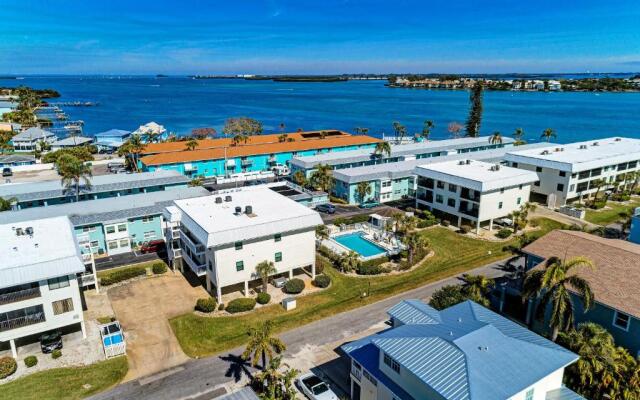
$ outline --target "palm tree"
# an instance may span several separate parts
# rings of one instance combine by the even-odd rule
[[[318,225],[315,231],[317,240],[321,240],[328,239],[329,237],[329,233],[328,229],[326,225]]]
[[[489,138],[489,143],[492,144],[501,144],[503,143],[503,139],[501,133],[498,131],[494,131]]]
[[[593,200],[595,203],[598,199],[598,196],[601,189],[606,183],[607,182],[603,179],[597,179],[590,182],[590,188],[596,187],[596,191],[594,194]]]
[[[404,229],[403,223],[405,217],[404,213],[399,212],[395,212],[397,213],[392,214],[391,218],[393,222],[394,231],[397,233],[401,233]]]
[[[295,183],[301,186],[306,186],[307,182],[307,179],[304,172],[301,170],[299,170],[294,173],[292,178]]]
[[[515,141],[514,145],[521,145],[526,143],[523,139],[525,133],[523,128],[516,128],[513,134],[514,139],[515,137]]]
[[[256,271],[256,275],[262,280],[263,288],[263,292],[267,293],[268,287],[268,280],[269,276],[276,273],[277,271],[275,267],[273,262],[265,260],[261,262],[257,265],[255,269]]]
[[[330,165],[326,164],[319,164],[316,169],[312,174],[310,178],[310,182],[317,188],[325,192],[329,192],[334,184],[334,179],[332,175],[332,169]]]
[[[369,132],[369,128],[363,127],[357,127],[353,129],[357,134],[361,135],[365,135]]]
[[[77,158],[70,154],[63,154],[56,160],[56,167],[61,178],[62,184],[67,192],[75,191],[76,201],[79,201],[79,197],[81,188],[81,180],[84,184],[84,188],[87,190],[91,190],[91,183],[90,179],[92,175],[91,167],[87,165]]]
[[[5,199],[1,197],[0,198],[0,212],[3,211],[7,211],[12,209],[12,204],[18,200],[14,197]]]
[[[143,135],[146,143],[155,143],[159,142],[160,138],[160,134],[159,133],[152,130],[147,130]]]
[[[267,320],[258,327],[254,327],[250,328],[248,333],[249,337],[249,341],[241,357],[246,360],[250,358],[252,359],[252,366],[257,366],[259,360],[261,357],[263,369],[266,369],[268,361],[272,360],[275,353],[280,354],[286,349],[286,345],[278,338],[273,336],[273,325],[271,321]]]
[[[346,253],[343,253],[340,257],[338,261],[338,265],[342,272],[350,272],[358,269],[360,263],[360,259],[358,254],[354,251],[350,251]]]
[[[278,141],[279,143],[283,143],[287,141],[288,135],[283,133],[278,136]]]
[[[237,146],[241,142],[247,143],[249,139],[249,136],[245,134],[237,134],[233,136],[232,140],[232,144],[233,146]]]
[[[130,137],[128,141],[121,146],[118,150],[118,155],[126,157],[132,165],[133,170],[137,172],[139,171],[138,162],[138,157],[140,153],[144,150],[145,146],[139,134],[135,134]]]
[[[203,184],[203,178],[201,177],[195,177],[189,182],[189,186],[194,187],[202,186]]]
[[[185,148],[189,151],[193,151],[194,150],[199,146],[199,142],[197,140],[193,139],[189,139],[185,144]]]
[[[274,358],[269,362],[269,366],[256,376],[256,381],[266,389],[266,393],[263,393],[263,398],[271,400],[291,400],[295,399],[297,393],[294,387],[294,380],[300,371],[296,369],[290,368],[288,364],[282,362],[282,355]]]
[[[549,324],[552,329],[551,340],[556,341],[559,332],[573,328],[574,320],[574,306],[571,291],[576,292],[581,296],[585,312],[591,308],[594,300],[594,295],[587,280],[569,272],[580,267],[595,268],[593,262],[585,257],[575,257],[565,261],[557,257],[551,257],[546,261],[544,269],[537,269],[529,272],[524,280],[522,297],[535,301],[540,296],[540,300],[536,308],[537,316],[543,316],[546,309],[550,307],[550,317]]]
[[[435,126],[435,125],[432,120],[425,120],[423,124],[422,132],[421,133],[421,137],[427,140],[429,139],[431,131]]]
[[[406,127],[399,122],[395,120],[392,124],[396,137],[396,139],[397,143],[401,143],[406,135],[407,131]]]
[[[464,290],[471,298],[476,299],[486,299],[492,288],[494,284],[494,280],[486,277],[482,275],[477,275],[463,274],[462,277]]]
[[[543,132],[541,136],[541,138],[547,141],[548,143],[553,138],[557,138],[557,135],[555,131],[551,128],[546,128]]]
[[[428,242],[423,236],[415,232],[407,234],[403,239],[403,243],[407,246],[407,255],[409,264],[413,266],[415,256],[418,252],[428,246]]]
[[[382,157],[382,155],[386,153],[389,158],[391,154],[391,145],[386,141],[382,141],[377,143],[374,149],[373,155],[376,156]]]
[[[371,194],[372,190],[370,184],[366,181],[362,181],[364,182],[359,182],[356,187],[356,194],[358,197],[360,203],[364,203],[367,196]]]
[[[328,134],[327,132],[323,130],[324,131],[320,131],[319,135],[321,140],[326,138]]]

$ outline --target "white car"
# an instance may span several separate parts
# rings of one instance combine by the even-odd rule
[[[305,396],[312,400],[338,400],[338,396],[331,390],[328,384],[323,381],[313,373],[309,372],[298,377],[297,382],[299,388]]]

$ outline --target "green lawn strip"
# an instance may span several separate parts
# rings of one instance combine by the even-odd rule
[[[587,209],[585,219],[589,222],[600,225],[605,225],[616,222],[624,218],[619,214],[631,211],[640,205],[640,201],[635,200],[627,203],[608,202],[606,206],[607,208],[596,210]]]
[[[154,260],[152,261],[130,264],[124,266],[98,271],[97,274],[98,279],[111,274],[116,271],[133,267],[143,267],[146,269],[150,269],[153,264],[160,263],[166,264],[163,260]]]
[[[59,368],[38,372],[5,384],[0,385],[0,399],[41,400],[80,399],[90,396],[113,386],[123,379],[128,370],[127,357],[121,356],[86,366],[76,367]]]
[[[354,277],[346,276],[331,268],[325,269],[325,273],[331,277],[332,283],[329,289],[318,293],[298,298],[296,310],[287,312],[279,305],[273,305],[243,316],[210,318],[201,317],[190,313],[171,319],[170,324],[183,350],[189,357],[202,357],[224,351],[244,344],[247,338],[246,332],[248,328],[266,320],[271,320],[279,333],[341,312],[347,311],[438,280],[449,277],[506,257],[510,253],[504,252],[503,247],[514,242],[490,242],[464,237],[448,229],[439,227],[421,232],[429,240],[435,255],[410,272],[397,275],[373,277]],[[549,231],[563,227],[560,223],[546,219],[540,221],[540,230],[531,234],[539,236]],[[361,294],[369,291],[369,296],[362,298]]]

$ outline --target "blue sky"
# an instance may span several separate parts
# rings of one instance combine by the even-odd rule
[[[640,0],[527,1],[505,0],[338,1],[296,0],[289,1],[219,0],[202,1],[90,0],[0,1],[0,74],[140,74],[255,73],[259,74],[429,72],[471,73],[514,72],[607,72],[640,70]]]

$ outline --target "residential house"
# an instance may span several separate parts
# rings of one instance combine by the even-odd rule
[[[94,134],[95,143],[101,152],[111,152],[116,151],[120,147],[128,140],[132,133],[129,131],[117,129],[111,129],[106,131]]]
[[[56,150],[81,146],[93,144],[94,138],[85,137],[81,136],[71,136],[64,139],[58,140],[51,144],[51,149],[55,151]]]
[[[42,149],[42,143],[51,144],[57,140],[57,138],[55,134],[49,131],[36,127],[32,127],[12,137],[11,142],[16,152],[32,152]]]
[[[9,167],[13,167],[27,165],[32,165],[36,163],[36,159],[33,155],[15,154],[9,154],[7,155],[0,155],[0,168]]]

